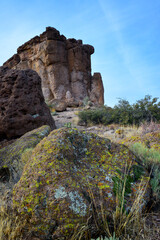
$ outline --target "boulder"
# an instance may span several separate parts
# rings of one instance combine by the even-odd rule
[[[93,46],[85,44],[83,44],[82,40],[71,39],[67,39],[62,35],[56,29],[51,27],[47,27],[45,32],[40,35],[33,38],[18,48],[16,54],[3,64],[3,65],[13,69],[27,69],[29,68],[34,70],[38,73],[42,80],[42,90],[46,101],[57,99],[66,101],[68,107],[69,106],[76,102],[77,103],[81,101],[86,97],[90,97],[90,93],[96,84],[97,78],[92,78],[91,71],[91,56],[94,52]],[[99,102],[104,105],[103,96],[103,83],[99,84],[99,78],[97,84],[100,86],[96,88],[96,98],[94,98],[94,103],[99,104]]]
[[[27,132],[46,124],[50,126],[52,130],[55,129],[55,125],[49,109],[44,101],[44,99],[41,88],[41,80],[39,76],[35,71],[31,70],[15,70],[9,69],[5,67],[0,67],[0,140],[17,138],[21,136]]]
[[[100,225],[104,220],[104,215],[106,221],[112,218],[116,207],[117,198],[122,200],[121,195],[124,187],[125,200],[123,204],[126,211],[129,211],[137,195],[136,194],[142,184],[147,185],[148,181],[148,174],[144,168],[131,151],[126,146],[111,143],[110,140],[101,138],[96,135],[73,129],[61,128],[63,129],[54,130],[35,147],[29,160],[26,164],[20,180],[15,186],[13,192],[13,204],[21,216],[26,219],[26,228],[30,232],[30,236],[35,236],[41,239],[55,239],[60,240],[62,239],[69,240],[78,226],[89,226],[87,235],[95,239],[102,234]],[[144,192],[144,197],[142,194],[142,208],[148,202],[150,191],[149,185]]]
[[[54,111],[60,112],[65,111],[67,107],[67,105],[65,101],[57,99],[55,99],[49,102],[49,103],[52,107],[52,108],[56,110]]]
[[[51,130],[49,126],[43,126],[39,128],[31,131],[25,134],[20,138],[13,143],[1,149],[0,150],[0,195],[4,195],[4,194],[7,190],[11,190],[14,184],[18,182],[21,176],[24,167],[33,149],[43,138],[49,134]]]

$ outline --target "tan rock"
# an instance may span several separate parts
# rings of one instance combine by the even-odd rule
[[[55,100],[52,100],[48,103],[51,104],[53,109],[55,109],[55,111],[60,112],[65,111],[67,107],[67,105],[65,101],[57,99],[53,99]]]
[[[101,75],[100,73],[94,73],[94,74],[92,78],[92,83],[91,87],[90,100],[94,103],[99,105],[103,105],[104,103],[104,91],[103,84],[102,80]]]
[[[94,48],[89,45],[84,45],[81,40],[71,39],[67,39],[62,35],[56,29],[51,27],[47,27],[45,32],[40,35],[33,38],[18,48],[17,53],[3,65],[13,69],[26,69],[30,68],[34,70],[38,73],[42,80],[42,89],[45,100],[49,101],[54,99],[65,100],[68,106],[69,106],[82,101],[86,97],[90,97],[90,92],[94,103],[97,104],[102,104],[104,103],[102,94],[104,93],[102,79],[95,77],[92,78],[91,73],[91,61],[90,57],[94,52]]]

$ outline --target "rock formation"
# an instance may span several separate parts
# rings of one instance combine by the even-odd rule
[[[55,125],[49,109],[44,101],[44,98],[42,93],[41,84],[41,80],[37,73],[31,69],[25,70],[13,70],[6,67],[0,67],[0,140],[16,138],[21,136],[25,133],[36,128],[46,124],[50,126],[53,130],[55,127]]]
[[[102,105],[103,102],[104,104],[104,91],[103,84],[102,80],[101,75],[100,73],[94,73],[93,77],[92,78],[91,92],[90,97],[91,102],[95,103],[99,103],[97,104]]]
[[[51,130],[50,127],[45,125],[37,129],[35,129],[25,134],[13,143],[1,149],[0,150],[0,198],[6,194],[6,192],[12,190],[12,188],[19,180],[23,171],[23,169],[31,153],[34,148],[43,138],[49,134]]]
[[[55,99],[64,100],[69,106],[76,105],[83,101],[84,97],[89,97],[94,104],[104,104],[104,94],[103,83],[101,79],[100,73],[96,74],[92,77],[91,72],[91,61],[90,56],[94,53],[94,49],[91,45],[87,45],[83,44],[81,40],[68,39],[59,33],[55,28],[47,27],[45,32],[40,35],[35,37],[18,48],[16,54],[6,62],[5,61],[4,66],[15,69],[33,69],[38,73],[42,80],[42,89],[45,99],[45,100],[49,101]]]
[[[108,224],[113,226],[111,220],[115,211],[117,200],[121,205],[123,193],[125,198],[123,209],[129,211],[134,202],[137,197],[137,193],[143,186],[144,196],[141,192],[142,202],[141,209],[147,204],[150,198],[150,186],[145,187],[148,182],[149,175],[143,166],[138,162],[137,158],[127,147],[113,143],[107,139],[98,137],[97,135],[87,133],[73,129],[62,128],[53,131],[36,146],[32,152],[32,154],[26,164],[19,182],[14,186],[13,193],[13,204],[21,215],[23,219],[27,219],[25,229],[29,229],[30,237],[26,239],[32,239],[31,234],[45,240],[50,239],[77,239],[71,237],[74,232],[82,226],[89,226],[83,236],[89,236],[95,240],[102,234],[101,230],[102,222],[105,220]]]

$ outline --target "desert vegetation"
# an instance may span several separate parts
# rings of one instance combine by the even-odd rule
[[[153,98],[149,95],[146,95],[143,99],[139,100],[134,104],[131,105],[127,100],[121,99],[119,100],[118,104],[113,107],[113,108],[106,106],[99,108],[92,109],[86,110],[79,112],[79,116],[80,120],[84,122],[86,125],[91,124],[102,124],[106,125],[114,123],[116,124],[125,125],[132,125],[134,124],[139,126],[142,122],[160,121],[160,102],[158,102],[158,98]]]

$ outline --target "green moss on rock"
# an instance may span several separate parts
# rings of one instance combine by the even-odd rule
[[[91,134],[75,129],[62,128],[51,132],[48,137],[43,139],[33,150],[31,158],[26,164],[20,181],[15,185],[13,193],[13,201],[14,205],[21,214],[29,218],[27,227],[42,239],[49,239],[50,235],[54,239],[70,239],[70,238],[78,224],[85,223],[90,219],[89,223],[92,227],[92,234],[98,235],[94,220],[96,216],[97,222],[101,221],[101,211],[102,203],[105,212],[108,216],[115,210],[116,204],[115,190],[118,182],[123,184],[123,178],[127,176],[126,202],[124,207],[129,208],[135,200],[136,192],[138,189],[141,181],[146,182],[148,175],[144,168],[131,151],[123,145],[118,145],[110,142],[110,140],[101,138],[94,134]],[[144,197],[144,205],[149,200],[149,188]],[[138,171],[140,167],[142,171]]]
[[[9,180],[10,186],[15,183],[19,180],[23,170],[24,166],[29,158],[33,149],[44,137],[48,135],[50,131],[50,127],[45,125],[39,128],[29,132],[25,134],[20,138],[13,143],[1,149],[0,150],[0,171],[4,170],[3,169],[3,168],[7,168],[9,172]],[[0,189],[3,181],[5,183],[1,177],[0,178]]]

